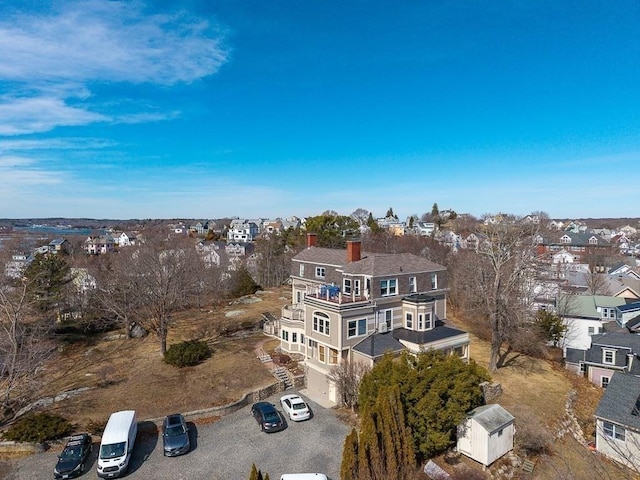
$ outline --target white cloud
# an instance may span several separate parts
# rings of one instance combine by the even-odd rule
[[[166,14],[148,14],[143,3],[135,2],[93,0],[78,2],[62,2],[57,10],[43,14],[27,12],[7,17],[0,24],[0,78],[31,83],[35,80],[64,80],[87,81],[98,80],[160,83],[168,85],[178,82],[188,82],[216,72],[227,59],[227,53],[220,40],[220,34],[205,21],[192,18],[184,13]]]
[[[222,42],[222,34],[216,27],[201,19],[192,17],[183,12],[167,14],[150,13],[143,2],[90,0],[80,1],[54,2],[50,10],[42,11],[0,11],[0,81],[5,85],[5,95],[0,98],[0,135],[17,135],[48,131],[59,126],[75,126],[110,120],[128,123],[161,120],[174,117],[176,112],[162,113],[131,112],[120,117],[116,114],[109,115],[97,111],[106,106],[106,99],[92,98],[92,107],[74,104],[71,99],[88,99],[92,94],[92,85],[117,82],[121,83],[171,86],[177,83],[188,83],[215,73],[227,60],[228,53]]]
[[[36,98],[4,99],[4,102],[0,103],[0,135],[17,135],[38,132],[45,132],[57,126],[73,126],[108,120],[106,116],[66,104],[62,99],[42,97]]]

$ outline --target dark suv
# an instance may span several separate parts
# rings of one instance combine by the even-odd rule
[[[54,469],[54,479],[65,479],[77,477],[85,471],[87,459],[92,451],[92,438],[88,433],[74,435],[69,438],[62,452],[58,457],[58,461]]]
[[[173,414],[167,416],[163,423],[163,431],[162,433],[164,456],[177,456],[187,453],[190,449],[189,431],[184,418],[182,414]]]
[[[258,402],[253,405],[251,409],[252,414],[260,426],[262,431],[264,431],[268,433],[280,431],[284,428],[284,424],[278,411],[275,406],[268,402]]]

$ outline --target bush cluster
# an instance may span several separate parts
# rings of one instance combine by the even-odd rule
[[[63,437],[73,432],[73,426],[68,420],[61,416],[47,413],[34,413],[26,416],[20,419],[14,424],[3,434],[3,438],[7,440],[22,442],[42,442]]]
[[[193,340],[191,341],[185,341],[171,346],[164,355],[164,361],[169,364],[178,367],[194,366],[200,363],[209,357],[211,352],[206,342],[202,341]]]

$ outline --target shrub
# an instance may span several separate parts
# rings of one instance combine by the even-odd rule
[[[86,431],[91,434],[98,436],[101,436],[107,424],[107,420],[89,420],[86,425]]]
[[[164,356],[164,361],[169,364],[178,367],[194,366],[200,363],[210,356],[211,352],[206,342],[194,340],[192,341],[187,341],[173,345],[168,349]]]
[[[58,415],[46,413],[37,413],[28,415],[20,419],[14,424],[3,434],[3,438],[13,441],[24,442],[42,442],[59,438],[69,434],[73,431],[73,425],[63,417]]]

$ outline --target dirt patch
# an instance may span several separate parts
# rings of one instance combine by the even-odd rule
[[[123,409],[135,409],[140,419],[158,418],[172,412],[187,412],[230,403],[239,400],[246,392],[271,384],[275,379],[256,357],[255,346],[266,338],[259,328],[263,312],[269,312],[276,316],[280,315],[282,305],[287,304],[288,288],[283,287],[272,294],[263,294],[261,302],[243,304],[242,313],[232,318],[224,317],[227,311],[234,309],[233,304],[189,311],[177,315],[168,339],[168,344],[191,339],[205,339],[212,349],[212,356],[201,365],[179,369],[164,363],[160,352],[158,339],[152,335],[142,339],[130,339],[114,336],[70,344],[44,371],[47,381],[40,397],[52,396],[65,391],[86,387],[90,389],[66,400],[54,403],[53,410],[73,420],[82,430],[88,421],[106,420],[111,412]],[[235,332],[227,336],[220,332]]]

